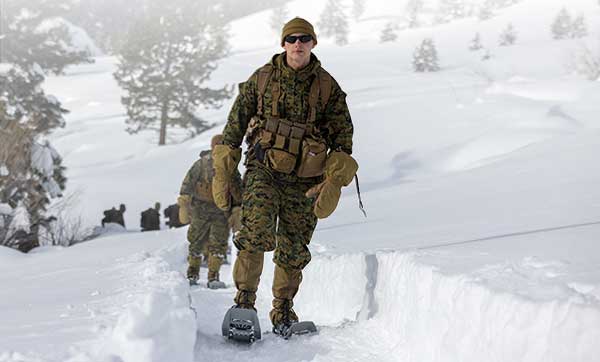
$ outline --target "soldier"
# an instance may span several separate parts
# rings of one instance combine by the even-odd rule
[[[223,144],[215,146],[213,153],[215,176],[213,182],[213,194],[216,204],[223,209],[229,207],[229,192],[231,176],[236,169],[241,156],[240,147],[244,136],[249,147],[246,153],[241,228],[233,241],[239,252],[234,267],[233,276],[237,290],[234,308],[254,308],[257,290],[263,266],[263,252],[274,251],[275,274],[272,289],[274,299],[270,316],[274,333],[284,335],[298,318],[293,309],[293,300],[302,279],[302,269],[309,263],[311,256],[308,246],[319,218],[325,218],[333,212],[337,205],[342,187],[349,185],[359,166],[351,156],[353,127],[346,101],[346,95],[329,73],[324,70],[312,50],[318,41],[312,25],[302,18],[295,18],[284,25],[281,37],[283,53],[274,55],[269,63],[255,71],[247,81],[239,85],[239,93],[231,110],[225,127]]]
[[[175,204],[172,204],[163,210],[164,217],[168,220],[164,223],[170,228],[178,228],[184,226],[179,219],[179,205]]]
[[[153,208],[149,208],[141,213],[141,217],[140,224],[142,233],[145,231],[160,230],[160,212],[159,214],[160,207],[160,203],[156,202]]]
[[[102,225],[104,228],[106,223],[115,223],[119,224],[124,227],[125,227],[124,219],[123,214],[126,210],[126,208],[124,204],[120,204],[119,208],[118,210],[113,207],[111,209],[103,211],[104,217],[101,221]]]
[[[191,285],[197,284],[204,245],[208,250],[208,288],[217,288],[226,286],[219,280],[219,271],[227,252],[227,242],[229,238],[229,230],[228,219],[231,214],[237,214],[232,208],[239,208],[241,201],[241,175],[235,170],[232,174],[231,204],[223,211],[215,205],[212,194],[212,181],[214,176],[212,155],[210,150],[200,152],[200,157],[192,166],[187,173],[182,183],[178,200],[180,208],[179,219],[185,224],[190,223],[187,235],[189,246],[187,276]],[[211,141],[211,147],[222,142],[222,135],[214,135]]]

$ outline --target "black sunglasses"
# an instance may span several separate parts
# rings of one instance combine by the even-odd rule
[[[313,39],[311,35],[301,35],[299,36],[289,35],[284,38],[285,42],[292,44],[293,44],[299,39],[301,43],[307,43]]]

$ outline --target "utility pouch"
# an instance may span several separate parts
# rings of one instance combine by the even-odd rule
[[[286,151],[273,148],[271,148],[265,151],[265,162],[272,170],[286,174],[291,173],[294,169],[296,165],[296,156],[291,154]]]
[[[212,188],[212,184],[209,182],[197,182],[195,187],[196,195],[195,195],[198,199],[202,201],[213,202]]]
[[[302,142],[302,149],[300,157],[300,161],[296,173],[298,176],[303,178],[320,176],[324,173],[327,157],[327,145],[321,141],[310,138],[305,138]]]

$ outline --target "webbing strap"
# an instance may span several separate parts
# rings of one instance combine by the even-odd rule
[[[278,109],[280,94],[281,94],[280,83],[280,71],[276,69],[275,74],[276,72],[276,77],[275,81],[271,82],[272,84],[271,88],[272,98],[272,111],[271,113],[273,117],[279,117],[279,109]]]
[[[260,69],[257,76],[258,77],[257,81],[258,93],[257,115],[262,116],[263,114],[263,108],[264,96],[268,82],[269,82],[271,75],[273,71],[273,65],[267,64]]]

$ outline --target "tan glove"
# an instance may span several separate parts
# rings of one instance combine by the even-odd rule
[[[178,198],[177,203],[179,206],[179,219],[182,224],[186,225],[190,223],[190,218],[191,200],[191,196],[187,195],[180,195]]]
[[[213,165],[215,174],[212,181],[212,192],[214,201],[217,207],[225,211],[230,209],[230,182],[241,158],[241,148],[233,148],[228,145],[220,145],[215,145],[212,151]]]
[[[231,210],[231,211],[230,215],[228,219],[228,223],[234,234],[238,232],[241,228],[241,207],[239,206],[234,206]]]
[[[341,188],[350,184],[358,169],[358,163],[349,155],[342,151],[336,151],[331,153],[328,157],[325,168],[325,180],[321,183],[313,187],[306,192],[306,196],[310,198],[316,197],[313,210],[315,215],[320,219],[326,218],[336,209],[341,193]]]

